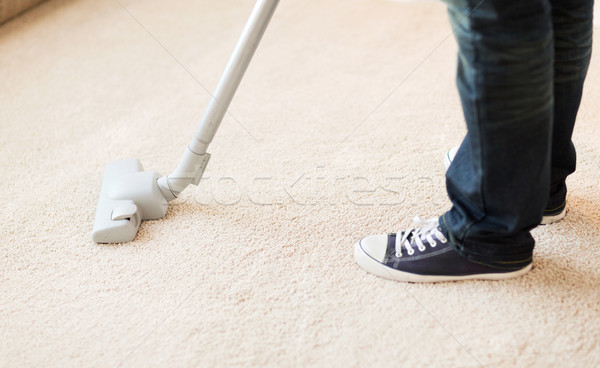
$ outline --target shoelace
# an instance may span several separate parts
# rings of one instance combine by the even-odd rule
[[[437,246],[437,242],[434,238],[434,235],[440,242],[444,243],[448,241],[438,228],[439,222],[438,218],[434,218],[427,220],[422,220],[418,215],[413,220],[416,226],[415,228],[412,228],[402,232],[398,232],[396,237],[395,244],[396,257],[402,257],[402,247],[405,248],[409,256],[413,255],[415,251],[411,244],[411,240],[414,240],[419,251],[422,252],[426,250],[426,247],[423,240],[427,240],[429,246],[433,248]],[[401,234],[403,235],[401,237],[397,236]]]

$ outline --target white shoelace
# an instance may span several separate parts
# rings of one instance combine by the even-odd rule
[[[402,257],[402,246],[406,249],[409,256],[414,254],[415,250],[411,244],[411,240],[414,240],[419,251],[422,252],[426,250],[426,247],[423,240],[427,241],[429,245],[433,248],[438,245],[433,236],[435,236],[440,242],[444,243],[448,241],[438,228],[439,222],[438,218],[434,218],[427,220],[422,220],[418,215],[413,220],[416,226],[415,228],[412,228],[402,232],[397,233],[395,241],[395,245],[396,257]],[[403,236],[397,236],[401,234]]]

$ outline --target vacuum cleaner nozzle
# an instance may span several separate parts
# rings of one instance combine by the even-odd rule
[[[118,243],[131,241],[135,238],[142,220],[153,220],[163,218],[167,210],[168,202],[158,187],[157,180],[160,176],[157,172],[145,172],[141,163],[138,159],[124,159],[108,164],[104,176],[93,229],[92,238],[96,243]]]
[[[131,241],[135,238],[142,220],[150,220],[162,218],[165,214],[168,206],[168,201],[175,199],[189,184],[198,185],[210,157],[206,150],[218,128],[273,14],[280,0],[258,0],[237,44],[213,95],[208,107],[199,125],[194,138],[184,153],[179,165],[172,174],[162,177],[154,172],[144,172],[140,160],[130,159],[115,161],[107,166],[103,180],[92,237],[96,243],[119,243]]]

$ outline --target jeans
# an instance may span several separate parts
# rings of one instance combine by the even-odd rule
[[[565,178],[575,170],[576,155],[571,138],[591,54],[592,34],[593,0],[528,0],[512,1],[490,0],[446,0],[450,19],[459,50],[458,57],[457,83],[468,131],[446,175],[447,191],[453,207],[440,218],[440,228],[459,253],[470,260],[492,266],[511,269],[521,268],[531,262],[534,244],[530,231],[540,223],[544,211],[564,205],[566,198]]]

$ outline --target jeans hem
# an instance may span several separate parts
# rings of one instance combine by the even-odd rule
[[[510,260],[496,260],[491,257],[486,257],[471,251],[458,241],[451,231],[448,228],[445,218],[445,214],[440,217],[439,226],[442,233],[448,240],[453,249],[461,256],[474,263],[475,263],[503,270],[516,270],[524,268],[532,262],[534,256],[530,255],[525,258]]]

